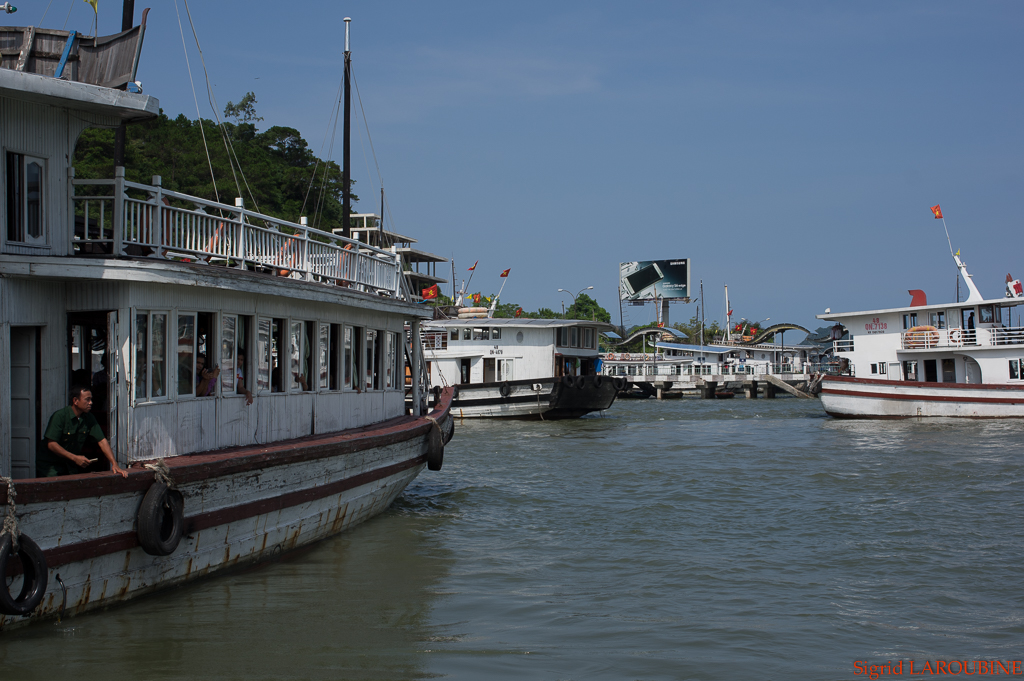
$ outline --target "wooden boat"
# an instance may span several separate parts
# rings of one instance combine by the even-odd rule
[[[113,126],[158,115],[156,98],[83,81],[56,78],[28,41],[21,49],[26,58],[0,69],[0,145],[6,153],[0,241],[0,470],[0,501],[9,504],[0,544],[0,568],[8,578],[0,591],[0,630],[54,616],[76,614],[243,564],[264,560],[344,530],[384,510],[423,468],[439,469],[453,426],[450,411],[453,390],[440,391],[427,409],[419,325],[429,315],[408,299],[397,254],[346,237],[249,211],[240,200],[230,206],[164,189],[159,177],[147,185],[126,181],[121,167],[110,180],[79,180],[69,164],[79,132],[90,125]],[[106,470],[37,479],[35,453],[49,414],[68,404],[68,388],[84,382],[96,399],[95,414],[127,479]],[[199,395],[197,369],[200,353],[223,368],[215,387]],[[406,408],[406,367],[411,375],[410,408]],[[134,61],[123,80],[134,81]]]
[[[965,302],[930,304],[922,291],[911,291],[913,299],[909,307],[842,313],[825,313],[818,318],[837,322],[835,338],[841,338],[843,326],[851,333],[848,339],[834,341],[836,355],[840,358],[841,375],[824,375],[820,382],[820,400],[827,414],[840,418],[966,417],[973,418],[1024,417],[1024,327],[1011,325],[1011,310],[1022,303],[1020,283],[1007,276],[1006,298],[985,299],[977,289],[958,252],[952,256],[970,292]]]

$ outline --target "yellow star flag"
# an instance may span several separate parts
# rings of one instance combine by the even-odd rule
[[[98,0],[84,0],[87,4],[91,5],[94,10],[94,13],[98,14]]]

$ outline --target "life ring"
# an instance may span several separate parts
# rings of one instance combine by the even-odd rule
[[[580,375],[575,377],[574,385],[578,389],[583,389],[586,381],[584,376]]]
[[[427,469],[433,471],[437,471],[441,470],[443,464],[444,446],[444,437],[440,425],[434,420],[428,436],[428,447],[426,455]]]
[[[606,361],[614,361],[616,358],[614,354],[615,353],[609,353],[606,357]]]
[[[905,334],[905,345],[908,349],[923,348],[930,348],[938,346],[939,336],[937,328],[929,325],[911,327]]]
[[[163,482],[157,480],[148,489],[137,514],[137,533],[139,544],[147,554],[158,556],[170,555],[177,547],[184,533],[183,497],[177,490],[171,489]]]
[[[39,604],[46,592],[48,571],[43,552],[35,542],[22,532],[19,539],[17,553],[21,561],[23,578],[21,590],[17,597],[13,597],[6,587],[0,588],[0,612],[10,616],[29,615]],[[6,575],[13,550],[11,533],[4,533],[0,539],[0,574]]]
[[[511,392],[511,387],[507,381],[501,384],[499,388],[499,392],[501,396],[506,398],[510,396]]]
[[[615,377],[613,380],[613,386],[616,391],[620,391],[624,389],[626,384],[626,379],[622,377]]]
[[[951,344],[960,344],[962,341],[962,334],[961,330],[957,328],[949,331],[948,337]]]

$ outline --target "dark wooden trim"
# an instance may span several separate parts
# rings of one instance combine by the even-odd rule
[[[334,495],[373,482],[381,480],[424,463],[427,457],[421,455],[405,461],[380,468],[329,484],[287,493],[274,497],[186,517],[185,522],[187,532],[199,531],[247,518],[265,514]],[[138,545],[136,532],[124,532],[117,534],[49,549],[44,551],[48,568],[52,568],[134,548]]]

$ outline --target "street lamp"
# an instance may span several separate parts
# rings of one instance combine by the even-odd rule
[[[595,287],[589,286],[574,294],[570,290],[562,289],[558,289],[559,292],[567,293],[573,297],[573,306],[575,306],[577,297],[585,291],[587,290],[591,290]],[[563,318],[565,318],[564,302],[563,304]]]

